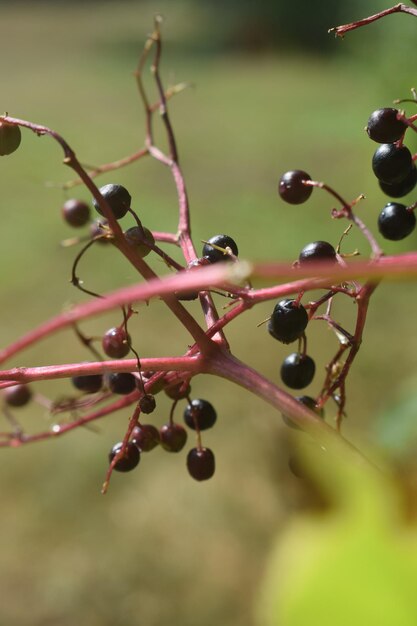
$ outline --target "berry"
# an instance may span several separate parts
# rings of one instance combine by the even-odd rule
[[[132,470],[139,464],[140,458],[140,452],[137,446],[132,442],[128,442],[123,456],[118,460],[114,466],[114,470],[122,472],[127,472]],[[119,442],[113,446],[109,454],[109,462],[111,463],[114,458],[117,454],[122,448],[124,442]]]
[[[234,240],[230,237],[226,235],[217,235],[210,238],[207,243],[204,244],[202,252],[203,257],[207,257],[210,263],[215,263],[215,262],[232,260],[231,256],[214,247],[209,244],[213,244],[223,249],[230,248],[234,256],[238,256],[238,249],[237,245]]]
[[[117,184],[108,184],[100,188],[100,192],[108,204],[116,220],[119,220],[125,216],[131,204],[131,196],[125,187]],[[93,197],[93,204],[96,210],[99,214],[104,215],[96,199]]]
[[[202,481],[210,479],[215,474],[215,458],[213,452],[208,448],[203,447],[201,448],[194,448],[190,450],[187,456],[187,468],[190,475],[197,481]]]
[[[394,144],[389,143],[381,144],[375,152],[372,161],[372,166],[375,176],[381,181],[388,184],[394,184],[402,182],[408,176],[413,164],[411,153],[406,146],[398,147]]]
[[[81,227],[88,223],[90,219],[90,207],[86,203],[76,199],[68,199],[62,207],[62,214],[64,219],[70,226],[77,227]]]
[[[184,382],[181,382],[170,386],[164,389],[167,396],[173,400],[178,400],[186,398],[191,394],[191,388],[189,384],[184,385]]]
[[[315,372],[315,364],[312,358],[307,355],[302,355],[298,353],[291,353],[284,361],[281,367],[281,380],[289,387],[295,389],[301,389],[309,385],[313,380]]]
[[[21,131],[19,126],[9,124],[5,122],[0,122],[0,156],[8,155],[16,151],[19,146],[21,142]]]
[[[185,291],[187,292],[176,293],[178,300],[183,301],[190,301],[194,300],[198,298],[199,292],[197,291]],[[207,264],[204,257],[199,259],[195,259],[189,263],[187,269],[184,271],[191,271],[199,267],[203,266]]]
[[[268,332],[276,339],[287,344],[291,343],[301,337],[303,334],[308,322],[308,315],[306,309],[299,303],[297,307],[295,300],[291,299],[286,299],[277,303],[274,308],[270,319],[268,323]]]
[[[305,396],[301,396],[294,398],[299,402],[306,406],[308,408],[315,412],[319,417],[324,418],[324,408],[319,409],[316,405],[316,401],[312,397],[303,395]],[[287,416],[283,413],[282,418],[286,425],[292,428],[300,430],[300,427]]]
[[[155,240],[151,231],[145,227],[142,227],[142,231],[138,226],[134,226],[123,233],[129,245],[135,248],[135,250],[141,258],[146,257],[151,251],[151,246],[155,245]]]
[[[217,419],[217,415],[215,409],[208,401],[201,399],[195,399],[189,404],[184,411],[184,422],[192,429],[205,430],[213,427]]]
[[[31,400],[32,396],[32,392],[30,388],[27,384],[17,384],[4,389],[3,393],[6,404],[10,406],[16,407],[20,407],[25,405]]]
[[[387,195],[393,198],[399,198],[404,196],[411,192],[415,187],[417,183],[417,167],[413,164],[412,168],[409,173],[404,180],[399,183],[389,184],[379,181],[379,185],[382,191]]]
[[[71,381],[74,386],[77,389],[86,393],[95,393],[99,391],[102,387],[103,383],[103,379],[102,375],[81,375],[79,376],[75,376],[71,378]]]
[[[334,248],[330,243],[323,241],[317,241],[307,244],[301,251],[299,257],[299,261],[300,265],[304,265],[310,262],[323,261],[336,261],[336,252]]]
[[[398,203],[390,202],[382,210],[378,219],[378,228],[383,237],[389,240],[395,241],[403,239],[414,230],[416,223],[416,218],[414,212],[408,211],[405,205]]]
[[[184,446],[187,440],[187,431],[179,424],[173,423],[169,423],[162,426],[159,432],[160,436],[161,445],[166,451],[173,452],[179,452]]]
[[[146,394],[140,398],[139,402],[139,406],[141,410],[141,412],[145,414],[149,414],[153,412],[155,410],[156,406],[156,402],[154,396],[150,394]]]
[[[294,171],[289,171],[283,174],[279,181],[278,190],[280,197],[286,202],[292,204],[301,204],[308,200],[313,190],[313,187],[309,185],[305,185],[303,181],[311,180],[311,177],[305,172],[301,170],[292,170]]]
[[[158,429],[154,426],[150,424],[142,424],[137,426],[133,429],[132,436],[132,442],[138,447],[141,452],[146,452],[150,451],[156,447],[160,442],[160,435]]]
[[[381,143],[394,143],[402,137],[408,125],[402,120],[397,119],[398,110],[393,108],[383,108],[373,112],[369,118],[366,129],[369,136],[372,140]]]
[[[131,340],[129,335],[125,331],[124,327],[116,327],[108,329],[104,335],[102,341],[102,348],[106,355],[112,358],[123,358],[129,353]]]
[[[136,383],[136,378],[133,374],[129,373],[111,373],[108,377],[107,382],[109,389],[114,393],[121,395],[126,395],[132,392],[137,388]]]

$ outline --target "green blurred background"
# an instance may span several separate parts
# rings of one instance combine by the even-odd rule
[[[328,219],[332,201],[316,191],[307,206],[285,207],[276,194],[277,179],[285,170],[301,168],[336,187],[345,197],[368,196],[357,211],[374,230],[378,213],[386,200],[373,179],[369,161],[375,148],[363,130],[370,112],[408,94],[414,84],[409,61],[415,34],[414,20],[399,15],[336,42],[326,29],[387,7],[384,2],[211,2],[153,2],[0,2],[1,111],[55,128],[68,140],[84,163],[98,164],[122,157],[143,145],[143,115],[132,73],[155,12],[164,14],[162,75],[166,83],[188,80],[196,86],[172,100],[170,110],[189,189],[196,242],[223,231],[237,239],[242,258],[294,260],[307,242],[324,238],[336,245],[345,225]],[[0,581],[0,622],[34,626],[51,624],[175,626],[253,625],[253,605],[274,534],[304,501],[296,480],[287,470],[288,446],[279,415],[260,401],[220,380],[203,378],[194,382],[192,395],[209,399],[218,408],[218,426],[203,439],[217,454],[217,476],[207,484],[196,484],[185,472],[185,455],[169,455],[157,450],[144,457],[136,473],[114,476],[107,497],[99,495],[109,448],[122,437],[130,414],[127,410],[100,422],[97,433],[82,429],[58,440],[1,452]],[[60,219],[59,209],[66,196],[58,185],[72,176],[62,165],[62,152],[53,141],[24,132],[21,149],[1,163],[1,342],[2,347],[69,304],[86,300],[68,284],[75,248],[62,249],[58,242],[74,234]],[[416,431],[408,409],[392,431],[392,406],[414,397],[417,365],[414,285],[382,285],[373,299],[363,346],[349,378],[346,433],[360,445],[397,442],[401,454],[415,451]],[[100,180],[125,184],[145,225],[156,230],[176,230],[175,190],[166,170],[148,159]],[[270,314],[269,303],[248,313],[231,327],[228,336],[236,353],[275,381],[287,347],[275,344],[256,324]],[[181,354],[189,338],[157,301],[133,320],[131,332],[142,356]],[[135,281],[133,270],[110,249],[97,246],[82,263],[82,277],[93,290],[107,290]],[[71,362],[88,358],[70,332],[64,332],[21,354],[10,366]],[[320,372],[337,347],[333,335],[317,323],[309,332],[309,345]],[[47,429],[52,422],[42,409],[21,409],[22,421],[29,430]],[[114,314],[83,324],[84,330],[97,336],[120,319]],[[36,391],[54,398],[70,393],[67,382],[36,385]],[[401,243],[383,245],[387,252],[415,249],[417,234]],[[352,232],[344,248],[368,253],[366,244]],[[166,422],[170,403],[161,397],[154,423]],[[353,307],[340,307],[340,318],[349,326],[353,321]],[[319,375],[307,393],[318,393]],[[78,188],[77,197],[90,198]],[[417,141],[407,143],[415,152]]]

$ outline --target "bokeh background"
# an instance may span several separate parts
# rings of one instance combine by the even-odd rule
[[[367,197],[357,211],[375,231],[377,215],[386,201],[372,175],[370,161],[375,147],[363,131],[370,112],[408,94],[414,79],[409,56],[416,33],[414,21],[400,14],[337,42],[326,29],[387,7],[383,0],[343,2],[168,1],[20,3],[0,2],[1,110],[57,129],[75,149],[82,162],[95,165],[125,156],[142,145],[144,118],[132,73],[156,11],[164,15],[162,72],[166,84],[186,80],[195,85],[171,101],[170,110],[189,189],[196,242],[223,231],[237,239],[242,258],[292,261],[306,243],[323,238],[336,245],[345,225],[330,220],[331,199],[315,191],[307,206],[287,207],[277,198],[276,187],[281,172],[298,167],[329,183],[350,199],[364,192]],[[156,449],[129,475],[114,475],[108,495],[99,495],[110,447],[122,437],[130,412],[124,411],[98,423],[97,432],[82,429],[64,438],[1,452],[0,579],[0,622],[27,626],[65,625],[252,626],[254,605],[273,538],[305,500],[296,479],[288,472],[288,440],[279,415],[261,401],[221,380],[202,378],[193,383],[193,396],[209,399],[218,410],[218,425],[203,440],[217,455],[217,475],[206,484],[197,484],[185,473],[185,454],[170,455]],[[66,306],[86,299],[68,284],[75,248],[60,248],[60,241],[74,234],[60,219],[60,206],[73,192],[64,193],[59,185],[72,177],[55,142],[24,132],[20,150],[0,163],[1,248],[0,294],[1,300],[0,344],[4,346]],[[383,284],[373,299],[363,346],[349,378],[346,433],[360,445],[382,445],[408,455],[415,451],[414,392],[416,378],[415,285]],[[131,192],[135,207],[148,228],[176,230],[175,187],[164,168],[148,159],[100,180],[123,183]],[[272,341],[257,323],[270,314],[268,303],[238,319],[227,335],[236,353],[275,381],[287,348]],[[132,322],[131,333],[142,356],[181,354],[189,338],[155,301]],[[97,246],[82,263],[84,284],[100,292],[133,282],[137,277],[113,249]],[[70,332],[64,332],[19,355],[9,366],[70,362],[89,358]],[[320,372],[337,346],[331,332],[317,323],[309,332],[309,345]],[[28,430],[46,429],[53,423],[43,409],[30,407],[19,413]],[[84,323],[83,330],[97,336],[119,321],[115,314]],[[36,391],[53,398],[71,393],[68,382],[37,384]],[[387,252],[415,249],[416,234],[400,243],[383,245]],[[344,248],[368,254],[367,245],[352,232]],[[168,419],[169,401],[161,397],[154,422],[160,425]],[[350,305],[340,307],[340,318],[349,326],[355,313]],[[318,393],[319,377],[306,392]],[[80,187],[75,196],[90,199]]]

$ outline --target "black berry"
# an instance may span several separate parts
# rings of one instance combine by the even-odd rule
[[[21,131],[19,126],[12,125],[5,122],[0,122],[0,156],[9,155],[17,150],[21,142]]]
[[[217,415],[215,409],[208,401],[201,399],[194,399],[186,408],[184,411],[184,422],[192,429],[205,430],[213,427],[217,419]]]
[[[138,447],[141,452],[146,452],[150,451],[156,447],[160,442],[160,435],[158,429],[154,426],[150,424],[142,424],[137,426],[133,429],[132,436],[132,442]]]
[[[173,452],[179,452],[184,446],[187,440],[187,431],[179,424],[173,423],[169,423],[162,426],[159,432],[160,436],[161,445],[166,451]]]
[[[390,184],[395,184],[404,180],[409,174],[413,164],[411,153],[406,146],[397,147],[396,144],[386,143],[379,146],[374,155],[372,161],[372,166],[375,176],[382,182]]]
[[[302,249],[299,255],[299,261],[300,265],[305,265],[310,262],[323,261],[336,261],[336,251],[333,246],[329,243],[324,241],[317,241],[308,244]]]
[[[296,400],[304,405],[308,408],[315,412],[319,417],[324,418],[324,412],[323,408],[319,409],[316,404],[316,401],[311,396],[302,396],[296,397]],[[283,413],[282,418],[286,425],[292,428],[300,430],[300,428],[297,424],[284,414]]]
[[[128,472],[132,470],[139,464],[140,458],[140,452],[137,446],[132,442],[128,442],[123,456],[118,460],[114,466],[114,470],[121,472]],[[109,462],[111,463],[114,458],[120,451],[124,443],[120,442],[113,446],[109,454]]]
[[[378,219],[378,227],[380,232],[384,238],[395,241],[403,239],[414,230],[416,223],[416,218],[413,211],[408,211],[406,206],[402,204],[392,202],[387,204],[382,210]]]
[[[302,355],[298,353],[291,353],[284,361],[281,367],[281,379],[287,386],[293,389],[301,389],[309,385],[313,380],[315,372],[315,364],[312,358],[307,355]]]
[[[274,338],[286,344],[291,343],[302,336],[308,323],[308,315],[306,309],[300,304],[297,305],[295,300],[291,299],[286,299],[277,303],[274,308],[270,319],[268,323],[268,331]]]
[[[382,191],[387,195],[393,198],[399,198],[404,196],[411,192],[415,187],[417,183],[417,167],[413,164],[412,168],[409,173],[404,180],[399,183],[393,184],[389,184],[379,181],[379,185]]]
[[[6,404],[10,406],[16,407],[20,407],[25,405],[31,400],[32,396],[32,392],[30,388],[27,384],[18,384],[4,389],[3,393]]]
[[[154,396],[150,394],[145,394],[140,398],[139,402],[139,406],[141,410],[142,413],[146,414],[150,414],[155,410],[156,406],[156,402]]]
[[[115,327],[108,330],[104,335],[102,341],[102,348],[106,355],[112,358],[123,358],[130,352],[130,337],[125,331],[124,327]]]
[[[205,257],[212,263],[223,261],[231,260],[230,255],[212,246],[211,243],[224,250],[230,248],[234,256],[238,256],[238,247],[234,240],[228,236],[223,234],[211,237],[208,242],[204,244],[202,252],[203,257]]]
[[[103,379],[102,375],[82,375],[78,376],[71,377],[71,382],[75,388],[86,393],[95,393],[99,391],[102,387],[103,383]]]
[[[178,400],[186,398],[191,394],[191,388],[189,384],[185,384],[184,382],[180,382],[169,386],[165,388],[165,392],[168,397],[174,400]]]
[[[280,179],[278,187],[278,191],[281,198],[286,202],[292,204],[300,204],[305,202],[310,196],[313,190],[313,187],[309,185],[305,185],[303,181],[310,181],[311,177],[306,172],[299,170],[293,170],[285,173]]]
[[[146,257],[151,251],[151,246],[155,245],[155,240],[151,231],[147,227],[142,227],[142,231],[138,226],[134,226],[126,231],[124,233],[125,238],[130,245],[135,248],[135,250],[141,258]]]
[[[202,481],[210,479],[215,474],[215,458],[213,452],[208,448],[201,447],[203,448],[194,448],[190,450],[187,456],[187,468],[190,475],[197,481]]]
[[[68,199],[62,207],[62,214],[65,221],[70,225],[74,227],[81,227],[88,223],[90,219],[90,207],[86,203],[76,199]]]
[[[369,118],[366,129],[368,134],[371,139],[379,143],[394,143],[402,137],[408,125],[402,120],[397,119],[398,110],[393,108],[383,108],[373,112]]]
[[[100,192],[110,207],[115,219],[119,220],[125,216],[129,209],[131,204],[131,197],[126,188],[121,185],[115,184],[108,184],[100,188]],[[93,203],[94,207],[99,214],[104,215],[97,200],[93,197]]]
[[[137,388],[136,383],[136,378],[133,374],[129,373],[111,373],[108,377],[107,382],[109,389],[114,393],[121,395],[126,395],[132,392]]]
[[[191,301],[197,299],[199,294],[198,291],[187,291],[179,293],[177,291],[176,293],[178,300],[185,301]],[[187,269],[184,271],[192,271],[200,267],[208,264],[205,258],[202,258],[193,260],[189,263]]]

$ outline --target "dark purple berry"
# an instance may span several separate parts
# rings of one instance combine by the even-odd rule
[[[132,442],[138,447],[141,452],[146,452],[150,451],[156,447],[160,442],[160,437],[159,430],[154,426],[150,424],[140,424],[133,429],[132,436]]]
[[[165,388],[165,392],[167,396],[173,400],[178,400],[186,398],[190,395],[191,391],[191,387],[188,383],[180,382],[169,386]]]
[[[169,423],[162,426],[159,432],[161,445],[166,451],[173,452],[179,452],[184,446],[187,440],[187,431],[179,424],[173,423]]]
[[[217,415],[215,409],[208,401],[201,399],[194,399],[186,408],[184,411],[184,422],[192,429],[202,431],[213,427],[217,419]]]
[[[223,234],[211,237],[208,242],[204,244],[202,252],[203,257],[207,257],[210,263],[232,260],[231,256],[221,250],[214,248],[211,244],[223,249],[230,248],[234,256],[238,256],[238,247],[234,240],[228,236]]]
[[[404,196],[411,192],[415,187],[417,183],[417,169],[414,163],[409,173],[404,180],[399,183],[393,184],[389,184],[379,181],[379,185],[382,191],[387,195],[393,198],[399,198]]]
[[[121,472],[128,472],[132,470],[139,464],[140,458],[140,452],[137,446],[132,442],[128,442],[123,456],[118,460],[114,466],[114,470]],[[119,453],[123,446],[123,442],[119,442],[113,446],[109,454],[109,463],[111,463],[115,456]]]
[[[142,227],[142,231],[138,226],[134,226],[123,233],[127,241],[135,250],[141,258],[146,257],[152,250],[151,246],[155,245],[155,240],[151,231],[147,227]]]
[[[121,395],[126,395],[134,391],[137,387],[136,382],[136,378],[133,374],[129,373],[112,373],[108,376],[107,383],[109,388],[111,392]]]
[[[313,187],[309,185],[305,185],[303,181],[310,181],[311,177],[306,172],[299,170],[292,170],[294,171],[289,171],[283,174],[279,181],[278,190],[280,197],[286,202],[292,204],[301,204],[308,200],[313,190]]]
[[[116,220],[118,220],[124,217],[130,208],[131,202],[131,197],[126,188],[121,185],[115,184],[108,184],[102,187],[101,187],[99,191],[106,201],[110,208]],[[93,203],[94,207],[99,214],[104,215],[97,200],[93,197]]]
[[[20,407],[25,405],[31,400],[32,396],[32,392],[30,388],[27,384],[17,384],[4,389],[3,392],[4,399],[7,405],[15,407]]]
[[[379,231],[384,238],[393,241],[401,240],[407,236],[414,230],[416,223],[416,218],[413,211],[409,211],[405,205],[391,202],[387,204],[382,210],[378,219],[378,225]]]
[[[81,227],[88,223],[90,219],[90,208],[85,202],[75,199],[68,199],[62,207],[62,214],[65,221],[70,225],[74,227]]]
[[[190,475],[197,481],[202,481],[210,479],[215,474],[215,458],[213,452],[208,448],[202,447],[200,448],[194,448],[190,450],[187,456],[187,468]]]
[[[277,303],[274,308],[270,319],[268,323],[268,332],[276,339],[284,343],[288,344],[300,338],[303,334],[308,322],[308,315],[306,309],[300,304],[297,305],[295,300],[291,299],[286,299]]]
[[[408,176],[413,165],[412,157],[410,152],[406,146],[397,147],[395,144],[386,143],[379,146],[374,155],[372,161],[372,166],[375,176],[381,181],[388,184],[394,184],[402,182]]]
[[[316,401],[312,397],[303,395],[305,396],[301,396],[294,398],[299,402],[306,406],[308,408],[315,412],[319,417],[324,418],[324,409],[322,408],[319,409],[316,404]],[[291,420],[292,419],[284,414],[283,413],[282,418],[286,425],[292,428],[300,430],[300,428],[295,422]]]
[[[0,156],[9,155],[17,150],[21,142],[21,131],[19,126],[9,124],[5,122],[0,122]]]
[[[99,391],[102,387],[103,383],[103,379],[102,375],[79,375],[71,378],[71,382],[75,388],[86,393],[95,393]]]
[[[307,355],[302,355],[298,353],[291,353],[284,361],[281,367],[281,379],[287,386],[293,389],[301,389],[309,385],[313,380],[315,372],[315,364],[312,358]]]
[[[150,394],[145,394],[140,398],[139,402],[139,406],[141,410],[142,413],[146,414],[150,414],[155,410],[156,406],[156,402],[154,396]]]
[[[199,292],[194,290],[191,291],[177,292],[176,293],[178,300],[183,301],[192,301],[198,299]],[[201,267],[208,264],[203,256],[203,258],[192,260],[188,265],[185,271],[187,272],[192,271]]]
[[[402,120],[397,119],[398,110],[393,108],[383,108],[373,112],[369,118],[366,129],[368,134],[371,139],[379,143],[394,143],[402,137],[408,125]]]
[[[299,257],[299,261],[300,265],[305,265],[311,262],[336,261],[336,251],[333,246],[329,243],[324,241],[318,241],[307,244],[301,251]]]
[[[117,359],[125,357],[130,352],[130,337],[125,331],[124,327],[115,327],[108,330],[104,335],[102,341],[102,348],[106,355],[112,358],[117,358]]]

